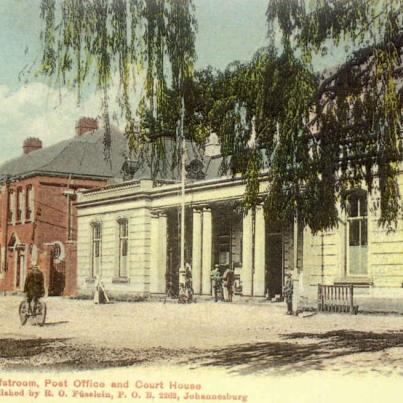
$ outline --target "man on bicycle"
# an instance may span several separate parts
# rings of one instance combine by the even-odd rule
[[[44,296],[45,292],[44,283],[44,277],[38,266],[33,266],[31,270],[29,271],[25,281],[24,288],[24,292],[26,296],[29,307],[29,311],[32,313],[31,301],[33,301],[33,306],[35,306],[40,298]]]

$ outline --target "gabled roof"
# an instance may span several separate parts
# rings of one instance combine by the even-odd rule
[[[0,166],[0,180],[3,180],[6,175],[12,178],[36,175],[52,175],[63,176],[70,175],[74,177],[109,178],[121,178],[121,168],[128,151],[127,140],[125,136],[115,128],[111,128],[111,156],[109,161],[104,158],[104,129],[100,129],[86,133],[80,136],[75,136],[70,139],[62,141],[51,146],[22,155],[5,163]]]

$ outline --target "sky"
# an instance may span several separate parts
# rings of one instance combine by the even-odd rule
[[[32,78],[27,83],[19,79],[19,73],[33,63],[41,55],[39,10],[40,0],[0,0],[0,54],[2,62],[0,66],[0,163],[21,155],[23,139],[31,136],[40,137],[45,147],[73,136],[75,122],[81,116],[98,116],[100,112],[100,96],[93,92],[77,109],[76,94],[63,89],[60,103],[59,91],[48,83]],[[267,0],[194,0],[198,22],[198,32],[196,46],[198,56],[197,67],[212,66],[223,69],[229,63],[235,60],[249,60],[256,50],[267,44],[265,15]]]
[[[100,116],[100,95],[92,91],[77,109],[76,94],[63,88],[61,98],[59,91],[49,83],[32,78],[27,82],[19,80],[19,74],[41,56],[39,11],[40,0],[0,0],[0,82],[0,163],[21,155],[23,139],[31,136],[41,138],[45,147],[73,136],[75,123],[80,116]],[[267,45],[267,30],[265,14],[268,0],[194,0],[198,25],[198,32],[196,40],[197,68],[209,65],[222,69],[235,60],[247,61],[253,56],[256,50]]]

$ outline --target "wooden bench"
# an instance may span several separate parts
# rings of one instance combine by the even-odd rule
[[[354,285],[326,285],[318,284],[318,312],[335,312],[357,314],[358,310],[358,305],[354,305]]]

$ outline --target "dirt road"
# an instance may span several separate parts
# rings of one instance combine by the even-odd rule
[[[155,364],[159,362],[192,367],[220,367],[226,371],[240,374],[257,373],[273,373],[278,374],[311,370],[334,370],[342,373],[373,372],[402,374],[403,344],[403,316],[387,316],[335,314],[323,314],[304,317],[286,316],[283,304],[230,304],[207,302],[185,305],[155,302],[127,303],[118,302],[104,305],[95,305],[92,301],[74,300],[59,298],[47,298],[48,316],[46,326],[19,325],[17,313],[20,298],[12,296],[0,297],[0,368],[76,368],[81,369]]]

